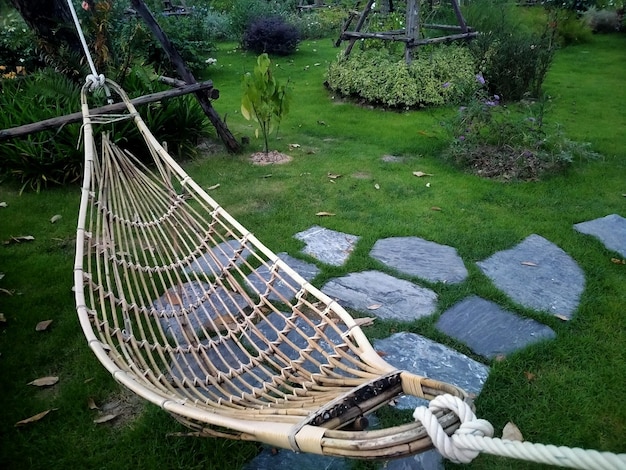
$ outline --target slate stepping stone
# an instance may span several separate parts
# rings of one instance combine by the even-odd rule
[[[416,334],[405,332],[401,332],[381,340],[376,340],[373,345],[375,349],[383,354],[383,359],[398,369],[406,370],[413,373],[455,385],[472,394],[479,394],[489,374],[489,367],[437,342]],[[418,406],[428,405],[428,401],[413,397],[402,396],[398,401],[397,408],[402,409],[413,409]]]
[[[551,328],[531,319],[523,318],[502,309],[496,304],[476,296],[472,296],[458,303],[442,314],[436,324],[437,329],[467,345],[476,353],[491,359],[499,355],[506,355],[536,342],[547,339],[552,339],[557,335]]]
[[[299,289],[298,283],[284,273],[281,273],[281,280],[272,284],[273,291],[270,288],[268,297],[272,300],[280,300],[280,296],[289,301]],[[310,281],[321,272],[318,267],[313,264],[294,258],[283,252],[276,255],[287,264],[295,271],[308,281]],[[272,274],[267,266],[261,266],[247,277],[248,282],[253,286],[255,291],[264,294],[267,289],[266,283],[271,280]]]
[[[359,273],[352,273],[340,278],[332,279],[322,287],[322,291],[332,298],[336,298],[342,306],[373,315],[383,319],[393,319],[403,321],[410,321],[433,314],[436,310],[437,294],[431,290],[377,271],[367,271]]]
[[[212,320],[232,312],[245,308],[248,304],[244,297],[238,294],[226,291],[222,286],[212,291],[208,284],[195,281],[182,284],[176,291],[171,290],[164,294],[152,304],[157,311],[160,323],[166,335],[173,336],[180,345],[189,344],[183,331],[187,328],[198,333],[202,327],[207,327],[210,334],[214,331],[209,326]],[[183,307],[187,312],[187,318],[183,314]],[[204,293],[211,292],[207,298]]]
[[[378,240],[369,254],[384,264],[402,273],[424,279],[433,282],[456,283],[464,281],[468,274],[462,259],[458,255],[456,249],[449,246],[439,244],[416,237],[395,237]]]
[[[350,461],[345,458],[332,457],[313,454],[301,453],[296,453],[287,449],[281,449],[277,452],[270,447],[264,446],[262,452],[244,466],[243,470],[275,470],[279,469],[304,470],[347,470],[352,468]]]
[[[305,231],[297,233],[294,237],[299,240],[303,241],[306,245],[302,251],[324,263],[335,266],[341,266],[346,262],[360,237],[316,226],[313,226]]]
[[[578,306],[585,283],[584,273],[572,258],[560,248],[539,235],[532,234],[514,248],[498,252],[485,260],[477,263],[481,270],[493,281],[497,288],[503,291],[515,301],[523,306],[570,319]]]
[[[406,458],[392,460],[386,463],[384,467],[385,470],[444,470],[444,460],[440,453],[436,449],[432,449]]]
[[[581,223],[575,224],[574,228],[581,233],[595,236],[604,244],[606,248],[614,251],[620,254],[621,256],[626,257],[626,219],[616,214],[612,214],[604,217]]]
[[[213,248],[211,252],[199,257],[193,261],[189,268],[185,269],[187,273],[192,273],[205,274],[211,277],[222,270],[221,266],[227,266],[234,257],[237,252],[241,251],[241,258],[237,258],[235,262],[238,265],[242,263],[244,259],[250,256],[251,252],[247,248],[243,248],[240,242],[236,240],[231,240],[221,243]]]

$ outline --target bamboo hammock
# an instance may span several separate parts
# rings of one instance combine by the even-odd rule
[[[90,113],[87,84],[82,91],[82,111],[84,123],[85,169],[78,223],[75,268],[75,296],[80,323],[92,350],[117,381],[151,402],[156,404],[201,435],[259,441],[283,448],[320,454],[367,459],[385,459],[413,454],[429,449],[433,445],[423,426],[418,421],[380,430],[357,430],[366,424],[366,416],[404,393],[427,399],[448,393],[469,401],[465,391],[450,385],[395,369],[377,354],[354,319],[334,301],[303,279],[243,227],[189,177],[152,135],[123,90],[109,79],[106,84],[125,104],[128,112],[114,117]],[[155,163],[148,167],[112,142],[103,128],[100,143],[96,144],[93,128],[121,119],[133,119]],[[456,414],[443,410],[436,417],[447,434],[452,434],[460,424]]]

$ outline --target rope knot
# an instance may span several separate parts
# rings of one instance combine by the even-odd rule
[[[416,420],[421,422],[436,448],[442,456],[456,463],[470,463],[480,452],[461,447],[454,437],[464,435],[484,436],[491,437],[494,432],[492,425],[487,420],[477,419],[470,406],[459,398],[451,395],[446,394],[438,396],[430,402],[428,407],[417,407],[413,415]],[[448,436],[434,414],[443,410],[450,410],[458,416],[462,425],[456,430],[452,437]]]
[[[89,91],[93,91],[98,88],[103,87],[105,86],[105,82],[106,82],[105,76],[102,74],[98,75],[94,74],[89,74],[86,78],[86,83],[89,84]]]

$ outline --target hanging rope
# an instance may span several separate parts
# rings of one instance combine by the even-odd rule
[[[102,74],[98,74],[94,62],[92,58],[83,33],[76,11],[72,2],[72,0],[67,0],[68,5],[71,12],[76,29],[78,34],[87,60],[92,74],[87,75],[86,81],[89,85],[89,90],[92,91],[103,86],[107,92],[107,96],[111,96],[105,84],[105,76]]]
[[[477,419],[469,405],[458,398],[446,393],[435,398],[427,406],[418,407],[413,414],[414,418],[422,423],[436,448],[442,456],[456,463],[469,463],[481,452],[512,458],[564,467],[587,470],[626,470],[626,454],[617,454],[577,448],[570,448],[493,438],[493,427],[487,420]],[[462,424],[452,436],[447,436],[434,414],[443,410],[450,410],[458,416]]]

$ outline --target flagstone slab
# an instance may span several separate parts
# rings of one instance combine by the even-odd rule
[[[271,281],[272,277],[272,271],[266,266],[261,266],[252,273],[246,278],[249,284],[260,294],[268,293],[268,297],[272,300],[280,300],[280,297],[289,300],[293,298],[299,289],[299,284],[289,276],[282,272],[280,280],[276,281],[272,283],[272,288],[268,290],[267,283]],[[310,281],[318,275],[320,270],[316,265],[292,257],[286,253],[282,252],[277,255],[284,262],[306,280]]]
[[[360,238],[359,236],[344,233],[317,226],[313,226],[308,229],[294,235],[295,238],[302,241],[306,244],[302,252],[326,264],[334,266],[340,266],[344,264],[354,249],[356,244]]]
[[[387,266],[405,274],[418,277],[432,282],[459,283],[465,280],[468,273],[463,261],[458,255],[455,248],[416,237],[393,237],[385,239],[378,240],[371,251],[370,255]]]
[[[444,470],[444,460],[440,453],[436,449],[432,449],[412,456],[399,459],[390,460],[384,467],[385,470]]]
[[[591,235],[596,237],[604,244],[606,248],[619,253],[621,256],[626,257],[626,218],[620,216],[616,214],[612,214],[604,217],[585,222],[582,222],[574,225],[574,228],[581,233]]]
[[[439,343],[417,334],[405,332],[399,332],[387,338],[374,341],[374,348],[379,351],[385,360],[396,368],[455,385],[472,394],[478,395],[482,389],[489,373],[489,367]],[[403,396],[398,401],[397,407],[401,409],[413,409],[418,406],[427,406],[428,402],[420,398]]]
[[[189,343],[184,333],[186,329],[199,333],[203,327],[208,328],[209,334],[213,332],[210,321],[249,306],[245,298],[238,294],[230,292],[221,287],[211,290],[210,284],[193,281],[182,284],[178,289],[169,291],[156,300],[153,304],[164,332],[177,340],[179,344],[184,345]],[[183,307],[186,307],[186,317],[183,313]]]
[[[243,470],[348,470],[352,468],[351,463],[348,459],[344,458],[325,456],[307,453],[296,453],[287,449],[274,449],[264,445],[262,452],[244,466]]]
[[[514,301],[526,307],[567,318],[571,318],[579,304],[580,297],[584,289],[585,280],[583,271],[567,253],[553,243],[538,235],[532,234],[514,248],[498,252],[486,259],[477,263],[481,270],[493,281],[497,288],[509,295]]]
[[[476,296],[471,296],[455,305],[443,313],[436,324],[436,328],[447,335],[465,344],[476,353],[490,359],[500,355],[506,355],[539,341],[556,338],[556,334],[551,328],[534,320],[520,317],[503,309],[496,304]]]
[[[203,273],[211,276],[222,271],[222,266],[228,266],[234,259],[236,265],[240,265],[246,257],[250,256],[251,252],[248,248],[243,248],[243,246],[238,240],[230,240],[221,243],[214,247],[210,252],[203,255],[194,260],[190,266],[186,271],[188,273]],[[241,252],[241,257],[234,258],[237,252]]]
[[[437,294],[431,290],[377,271],[366,271],[358,273],[351,273],[343,277],[332,279],[325,284],[321,290],[332,298],[336,299],[342,306],[373,315],[383,319],[392,319],[402,321],[412,321],[432,314],[436,311]]]

